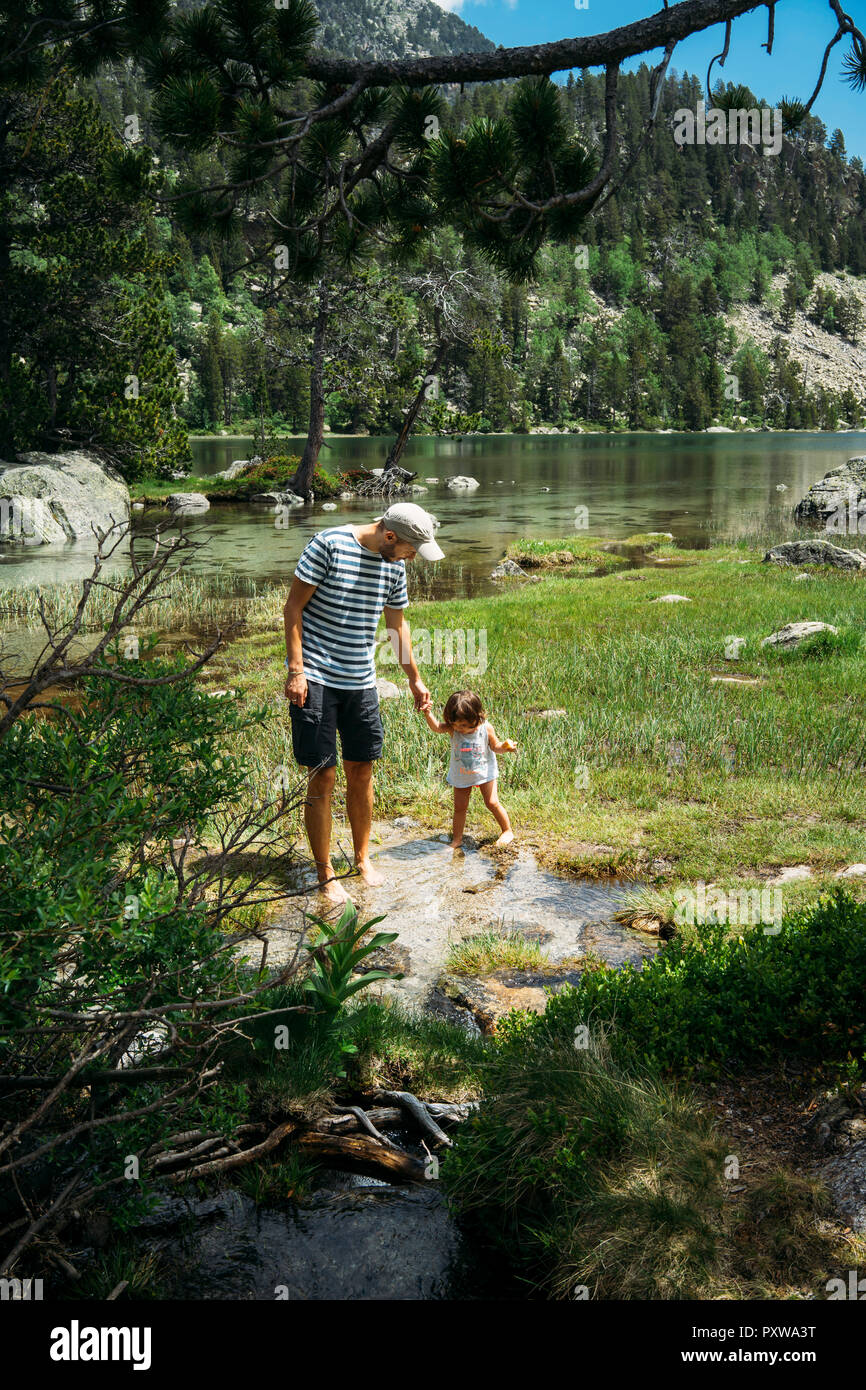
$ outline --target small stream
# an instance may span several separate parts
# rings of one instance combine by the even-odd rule
[[[387,879],[380,888],[363,888],[354,877],[345,884],[363,917],[386,915],[380,929],[399,932],[397,941],[366,963],[403,971],[403,979],[381,982],[370,989],[449,1018],[477,1032],[486,1009],[500,1015],[512,1006],[543,1007],[547,991],[579,978],[581,959],[589,952],[613,965],[643,960],[655,947],[647,939],[615,922],[612,915],[631,885],[611,880],[576,880],[543,869],[528,846],[496,853],[466,836],[465,851],[456,853],[408,817],[374,824],[375,862]],[[200,1201],[171,1196],[139,1229],[139,1240],[160,1254],[171,1298],[202,1300],[409,1301],[522,1299],[498,1266],[466,1236],[450,1213],[439,1186],[399,1186],[325,1169],[313,1194],[297,1206],[282,1208],[257,1207],[252,1198],[232,1188]],[[490,928],[518,933],[540,944],[546,958],[541,972],[501,971],[471,980],[447,974],[449,946]],[[291,888],[295,894],[266,930],[271,968],[292,955],[305,912],[318,908],[310,866],[300,865]],[[416,1135],[400,1130],[391,1134],[406,1150],[422,1156]],[[453,995],[462,988],[466,997],[455,1004]]]

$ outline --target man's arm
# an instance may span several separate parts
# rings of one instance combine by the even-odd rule
[[[393,608],[386,606],[384,610],[386,628],[397,653],[399,663],[408,678],[410,690],[413,695],[416,709],[424,711],[429,708],[432,702],[432,697],[420,677],[412,651],[410,630],[402,608]]]
[[[302,635],[301,617],[303,609],[309,601],[318,586],[294,577],[284,609],[284,623],[289,673],[286,680],[285,696],[291,702],[302,706],[306,702],[307,692],[307,681],[303,674]]]

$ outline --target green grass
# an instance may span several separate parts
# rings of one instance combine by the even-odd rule
[[[526,940],[517,933],[500,933],[490,930],[451,945],[445,968],[453,973],[474,976],[488,974],[500,969],[532,970],[542,968],[546,959],[538,943]]]
[[[550,867],[584,873],[631,872],[666,891],[683,882],[758,882],[785,865],[806,864],[813,870],[813,886],[792,891],[814,894],[829,884],[836,869],[866,859],[866,642],[866,578],[817,569],[808,583],[794,583],[794,571],[761,563],[762,552],[737,543],[689,552],[662,542],[655,556],[676,558],[678,566],[619,569],[592,579],[567,566],[536,570],[537,582],[504,585],[496,596],[420,603],[428,570],[409,566],[410,622],[420,647],[421,633],[467,631],[486,641],[486,670],[423,661],[420,670],[439,712],[450,692],[467,684],[477,689],[500,736],[518,740],[519,753],[500,757],[500,794],[520,838],[530,841]],[[216,657],[207,674],[211,683],[271,707],[274,716],[253,747],[263,786],[273,768],[294,766],[283,688],[282,587],[233,598],[228,574],[221,594],[186,578],[154,613],[154,622],[165,629],[243,612],[247,636]],[[383,818],[409,812],[432,830],[450,822],[451,794],[445,780],[447,750],[405,698],[382,704],[387,744],[377,772],[375,813]],[[840,636],[785,655],[760,646],[762,639],[786,623],[802,619],[822,620],[840,628]],[[585,534],[532,545],[540,551],[568,549],[584,558],[588,573],[599,555],[620,563]],[[33,591],[0,591],[0,612],[26,624],[35,616]],[[467,829],[489,839],[492,827],[477,799],[470,804]],[[522,717],[529,706],[566,709],[566,717],[549,721]],[[740,661],[725,660],[725,638],[733,634],[747,639]],[[713,674],[758,677],[758,684],[713,684]],[[52,595],[67,613],[77,587],[60,585]],[[650,601],[667,592],[684,593],[692,602],[668,606]],[[405,677],[392,663],[379,661],[379,673],[405,687]],[[653,860],[667,861],[661,877],[649,868]],[[286,829],[302,835],[299,819]]]

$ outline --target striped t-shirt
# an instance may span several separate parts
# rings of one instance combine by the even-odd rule
[[[323,530],[312,537],[301,552],[294,576],[317,587],[302,611],[302,650],[304,673],[307,679],[340,689],[360,689],[375,686],[375,634],[384,607],[403,608],[409,606],[404,561],[388,561],[360,544],[350,524]]]

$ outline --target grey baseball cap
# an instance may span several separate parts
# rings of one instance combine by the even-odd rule
[[[373,519],[384,522],[387,529],[392,531],[401,539],[414,546],[418,554],[425,560],[434,561],[444,558],[444,553],[435,540],[436,519],[417,504],[409,503],[396,503],[388,508],[382,515]]]

